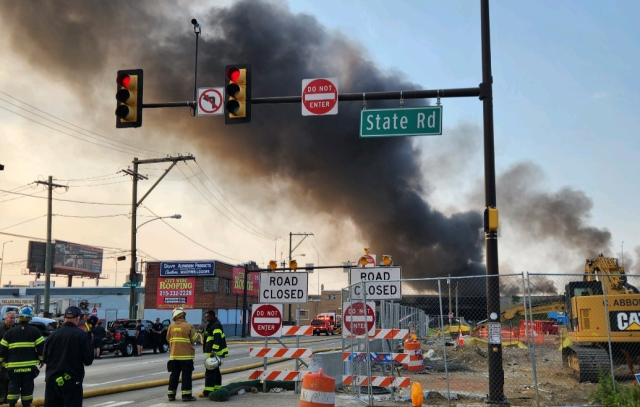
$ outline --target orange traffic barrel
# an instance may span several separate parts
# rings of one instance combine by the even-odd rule
[[[404,345],[404,353],[409,354],[409,363],[403,363],[403,368],[408,371],[423,371],[424,367],[422,354],[422,350],[420,342],[411,340],[407,340]]]
[[[321,367],[317,373],[308,373],[303,377],[301,394],[299,403],[299,407],[322,407],[335,406],[335,379],[322,373]]]

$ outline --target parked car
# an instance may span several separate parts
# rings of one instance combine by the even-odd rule
[[[135,319],[117,319],[108,323],[107,332],[103,341],[102,353],[112,352],[116,353],[118,352],[125,357],[137,354],[136,337],[136,327],[137,323]],[[143,320],[142,323],[146,325],[147,332],[145,336],[145,340],[143,345],[143,349],[154,349],[153,337],[151,329],[154,322],[149,320]],[[161,334],[161,341],[160,352],[165,354],[169,349],[169,345],[166,339],[166,327],[168,327],[168,319],[163,322],[163,330]]]
[[[334,333],[334,329],[330,322],[326,320],[322,319],[316,319],[312,320],[311,324],[313,331],[313,335],[321,335],[319,334],[324,333],[328,336],[329,335],[333,335]]]

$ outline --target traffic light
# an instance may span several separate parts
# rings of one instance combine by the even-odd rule
[[[116,98],[118,103],[115,111],[116,117],[116,128],[141,127],[142,120],[143,98],[143,70],[139,69],[123,70],[118,71],[117,80],[117,89]]]
[[[225,124],[234,124],[249,123],[251,120],[251,66],[247,64],[239,64],[235,65],[227,65],[225,68],[225,77],[228,82],[225,88]]]

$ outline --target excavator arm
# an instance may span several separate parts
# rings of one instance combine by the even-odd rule
[[[544,304],[540,305],[532,306],[529,312],[529,308],[525,309],[524,304],[506,311],[501,314],[501,322],[503,322],[511,320],[517,316],[524,316],[525,312],[533,314],[543,314],[551,312],[565,312],[565,302],[555,302],[553,303]]]

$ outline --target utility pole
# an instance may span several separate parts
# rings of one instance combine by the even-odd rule
[[[47,224],[47,238],[46,243],[45,266],[45,284],[44,311],[45,315],[49,316],[50,298],[50,282],[53,265],[53,261],[51,244],[52,232],[52,189],[60,187],[69,189],[64,185],[54,184],[52,181],[52,176],[48,176],[48,182],[39,181],[39,180],[34,183],[44,185],[48,188],[48,201]],[[71,286],[71,281],[69,278],[69,286]]]
[[[181,156],[156,159],[139,160],[134,156],[133,163],[133,170],[129,169],[120,171],[131,176],[133,181],[132,192],[131,238],[131,258],[129,278],[130,293],[129,318],[136,319],[136,287],[139,280],[136,271],[136,263],[137,259],[136,254],[136,227],[137,209],[151,192],[179,161],[195,160],[194,156],[190,155],[188,156]],[[138,202],[137,195],[137,184],[139,179],[148,179],[147,177],[138,173],[138,168],[140,164],[162,163],[168,162],[172,163],[159,178],[149,189],[142,198]]]
[[[290,231],[289,258],[290,265],[293,258],[292,259],[292,254],[308,236],[313,236],[313,233],[291,233]],[[295,236],[303,236],[303,237],[300,241],[295,247],[292,247],[292,237]],[[290,324],[292,320],[292,304],[289,304],[288,315],[288,320]]]

